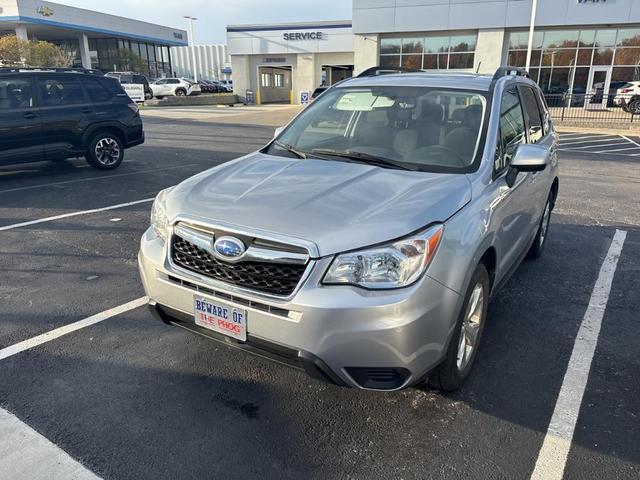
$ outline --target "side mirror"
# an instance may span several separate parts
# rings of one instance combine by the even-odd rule
[[[509,171],[507,175],[507,183],[510,188],[515,184],[516,177],[519,172],[534,172],[543,171],[547,166],[549,158],[549,154],[547,148],[543,146],[535,144],[523,144],[518,147],[511,161]]]
[[[274,138],[279,136],[281,134],[285,127],[283,125],[282,127],[278,127],[275,129]]]

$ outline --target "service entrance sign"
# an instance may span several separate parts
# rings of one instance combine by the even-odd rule
[[[138,102],[145,102],[145,97],[144,86],[141,84],[122,84],[123,88],[127,94],[133,101]]]

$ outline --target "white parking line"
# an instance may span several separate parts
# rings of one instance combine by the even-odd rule
[[[618,143],[613,143],[601,145],[600,144],[596,145],[591,145],[578,147],[570,146],[569,147],[561,145],[559,148],[561,149],[568,150],[582,150],[590,148],[600,148],[612,146],[623,146],[628,145],[628,143],[624,143],[616,142]]]
[[[57,220],[77,216],[84,215],[117,209],[144,203],[148,203],[153,201],[153,198],[146,199],[105,207],[81,211],[71,212],[64,214],[39,219],[5,226],[0,227],[0,231],[5,231],[23,227]]]
[[[0,478],[15,480],[38,480],[51,479],[97,480],[101,479],[50,441],[6,410],[0,408],[0,461]]]
[[[543,444],[539,453],[536,464],[531,476],[531,480],[561,480],[563,476],[587,382],[598,339],[614,276],[627,233],[617,229],[602,265],[585,314],[578,332],[570,359]]]
[[[565,142],[561,141],[560,145],[564,146],[573,145],[581,145],[591,143],[597,143],[608,142],[617,141],[621,141],[623,140],[619,137],[615,137],[611,136],[613,137],[609,137],[597,140],[585,140],[576,142],[572,141]]]
[[[33,189],[39,189],[52,186],[56,186],[68,184],[99,180],[105,180],[113,178],[146,173],[153,173],[168,170],[178,169],[187,167],[195,166],[199,164],[194,163],[192,164],[186,164],[158,169],[139,170],[137,171],[119,174],[108,175],[97,177],[84,178],[65,181],[55,182],[37,185],[33,185],[2,190],[0,190],[0,194]]]
[[[142,306],[148,302],[148,297],[142,297],[137,299],[110,309],[104,311],[78,321],[50,331],[29,339],[23,341],[0,350],[0,361],[4,359],[58,338],[81,329],[98,323],[118,315]]]
[[[615,135],[590,135],[573,137],[569,137],[565,134],[561,134],[560,136],[560,140],[561,142],[566,139],[568,141],[572,141],[584,139],[594,138],[615,137]],[[578,134],[581,135],[583,134]]]
[[[623,138],[629,142],[637,146],[638,147],[640,147],[640,143],[638,143],[632,140],[626,136],[622,135],[619,135]]]
[[[624,151],[633,150],[638,151],[639,149],[639,147],[631,146],[633,147],[628,147],[619,149],[607,150],[592,152],[593,153],[599,154],[606,153],[610,153]]]

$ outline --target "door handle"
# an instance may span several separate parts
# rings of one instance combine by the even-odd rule
[[[84,108],[82,111],[82,113],[88,114],[93,113],[93,109],[88,108]]]
[[[38,116],[36,113],[32,112],[26,112],[25,114],[24,112],[23,118],[28,119],[34,119],[38,117]]]

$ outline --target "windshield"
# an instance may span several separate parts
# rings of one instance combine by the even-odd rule
[[[487,100],[483,93],[462,90],[415,87],[382,86],[378,87],[333,88],[326,91],[288,126],[275,142],[268,147],[267,153],[290,157],[300,157],[300,152],[313,158],[315,154],[337,160],[372,158],[392,161],[394,165],[404,165],[413,170],[458,172],[467,170],[473,165],[480,147]]]

